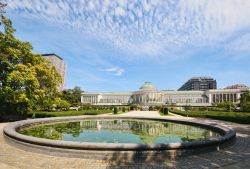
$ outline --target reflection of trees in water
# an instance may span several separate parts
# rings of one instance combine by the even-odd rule
[[[65,123],[53,124],[49,125],[37,126],[30,128],[25,129],[20,131],[21,134],[27,135],[35,137],[50,139],[55,140],[62,140],[63,138],[63,134],[72,134],[72,136],[76,137],[80,135],[81,130],[80,129],[80,122],[67,122],[69,123]]]
[[[57,140],[62,140],[63,134],[70,134],[74,137],[78,137],[83,130],[89,130],[87,129],[96,130],[105,130],[105,129],[113,131],[123,131],[130,132],[134,134],[139,136],[143,142],[154,143],[155,139],[160,136],[180,136],[183,141],[188,141],[196,139],[206,139],[217,136],[217,134],[211,131],[197,127],[186,125],[174,123],[154,121],[132,120],[121,120],[83,120],[79,122],[71,122],[54,124],[48,125],[38,126],[21,130],[20,133],[31,136],[50,139]]]

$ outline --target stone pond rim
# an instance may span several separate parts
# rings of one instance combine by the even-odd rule
[[[153,118],[131,117],[119,117],[110,115],[108,116],[89,116],[59,117],[53,118],[33,119],[25,120],[11,123],[5,127],[3,131],[6,141],[10,143],[15,146],[24,148],[27,150],[32,149],[43,149],[51,151],[60,149],[60,151],[81,150],[111,151],[148,151],[152,150],[156,151],[165,150],[184,150],[189,149],[204,148],[213,146],[217,146],[221,144],[231,140],[235,138],[236,134],[235,130],[219,125],[215,123],[211,123],[199,122],[192,120],[169,119],[158,117],[160,118]],[[142,144],[120,143],[106,143],[76,142],[70,141],[52,140],[34,137],[23,135],[17,132],[18,129],[25,127],[41,124],[45,124],[61,122],[77,121],[86,119],[90,120],[91,119],[131,119],[146,120],[163,121],[189,125],[194,126],[200,127],[214,131],[219,133],[222,136],[201,141],[196,141],[180,143],[158,144]]]

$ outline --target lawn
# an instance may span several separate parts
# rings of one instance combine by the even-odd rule
[[[32,112],[28,113],[28,116],[32,117],[33,114],[35,114],[35,117],[41,118],[42,117],[56,117],[67,116],[71,116],[88,115],[96,115],[103,114],[112,113],[112,110],[83,110],[77,111],[73,110],[75,111],[50,111],[52,112],[44,111],[40,111]]]
[[[173,113],[185,116],[196,117],[205,117],[215,119],[229,121],[244,124],[250,124],[250,113],[248,112],[232,112],[214,111],[187,111],[173,110],[169,110]]]

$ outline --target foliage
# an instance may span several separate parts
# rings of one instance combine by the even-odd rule
[[[55,108],[57,109],[61,109],[68,110],[70,106],[70,102],[69,104],[66,100],[62,100],[61,98],[56,98],[54,102]]]
[[[133,102],[130,106],[130,110],[136,110],[138,107],[138,105],[134,103]]]
[[[250,91],[248,91],[244,93],[241,95],[240,103],[240,107],[242,111],[250,112]]]
[[[190,106],[185,106],[184,109],[185,111],[189,111],[190,110]]]
[[[160,110],[160,111],[163,115],[167,115],[169,110],[168,107],[164,107],[164,105]]]
[[[214,111],[182,111],[174,109],[175,110],[171,110],[171,112],[177,114],[185,116],[196,117],[205,117],[222,120],[228,121],[245,124],[250,124],[250,113],[242,112],[232,112]]]
[[[58,140],[62,139],[62,133],[72,134],[74,136],[79,136],[81,131],[80,122],[67,122],[65,123],[53,124],[49,125],[45,125],[37,126],[29,128],[24,128],[19,131],[22,134],[35,137],[42,138],[50,139],[54,140]]]
[[[154,110],[153,106],[150,106],[149,109],[149,111],[153,111]]]
[[[70,103],[71,106],[79,106],[81,102],[81,88],[76,86],[77,87],[75,87],[72,89],[67,89],[62,91],[61,94],[62,99],[63,99]]]
[[[230,112],[234,106],[235,105],[231,102],[228,101],[226,102],[217,103],[217,107]]]
[[[83,110],[79,111],[50,111],[52,112],[46,111],[39,111],[29,112],[28,114],[31,118],[34,113],[35,115],[35,117],[56,117],[67,116],[71,116],[88,115],[94,115],[103,114],[112,113],[112,110]]]
[[[7,18],[2,15],[0,19],[0,102],[1,100],[0,108],[0,112],[12,113],[16,112],[20,114],[24,114],[28,111],[32,109],[36,109],[45,106],[47,101],[54,98],[57,92],[57,87],[61,82],[61,78],[57,71],[56,71],[55,67],[50,66],[50,63],[41,56],[32,53],[32,47],[30,43],[21,41],[14,36],[15,29],[12,26],[11,20]]]
[[[116,114],[117,114],[118,111],[116,105],[113,110],[113,113]]]

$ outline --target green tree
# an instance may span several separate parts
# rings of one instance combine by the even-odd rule
[[[250,112],[250,91],[248,91],[246,92],[241,95],[240,102],[240,107],[242,111]]]
[[[81,101],[81,92],[82,94],[81,88],[76,86],[77,87],[75,87],[72,89],[67,89],[61,92],[61,97],[65,100],[71,104],[71,106],[79,106]]]
[[[70,102],[69,104],[66,100],[62,100],[61,98],[55,98],[54,102],[53,103],[54,106],[52,106],[53,108],[60,109],[68,110],[70,106]]]
[[[57,96],[58,87],[61,82],[61,77],[54,67],[46,60],[40,55],[34,54],[32,52],[32,47],[30,43],[21,41],[14,36],[15,29],[12,26],[11,20],[7,18],[1,12],[0,25],[0,103],[0,113],[14,113],[24,114],[28,111],[32,109],[37,109],[46,106],[47,102]]]

